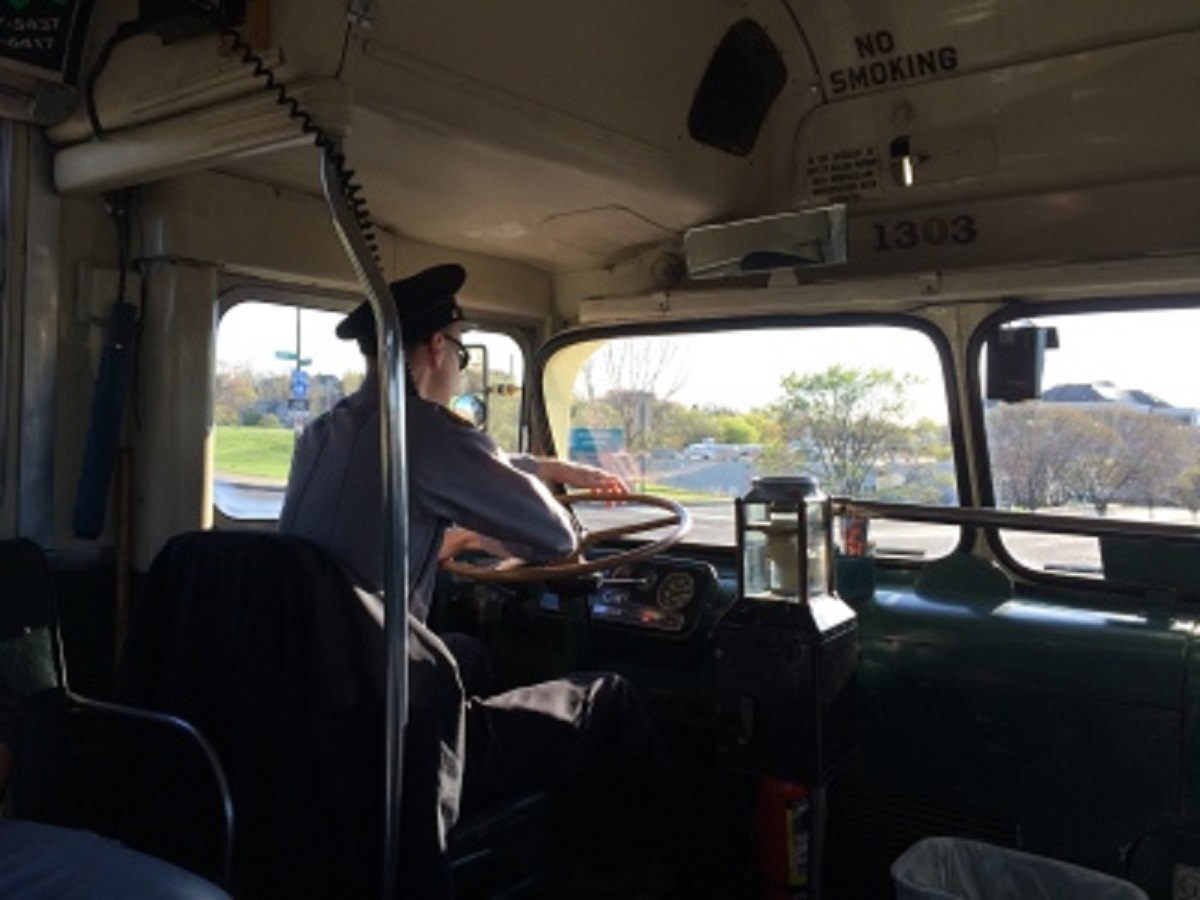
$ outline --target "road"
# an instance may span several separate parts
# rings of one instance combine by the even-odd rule
[[[219,476],[214,482],[214,503],[226,515],[234,519],[251,520],[276,519],[282,507],[285,488],[285,484],[250,479],[239,476],[235,479],[226,479]]]

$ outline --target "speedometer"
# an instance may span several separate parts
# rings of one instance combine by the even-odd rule
[[[664,610],[675,611],[682,610],[691,603],[694,598],[696,586],[693,576],[685,572],[674,572],[666,575],[659,584],[656,596],[658,606]]]

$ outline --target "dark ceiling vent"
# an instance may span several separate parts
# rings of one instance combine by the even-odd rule
[[[785,83],[787,71],[780,53],[761,26],[749,19],[738,21],[729,29],[713,54],[694,98],[688,119],[689,132],[696,141],[744,157],[752,151],[769,109]]]

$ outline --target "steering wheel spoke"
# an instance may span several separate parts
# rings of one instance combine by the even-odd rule
[[[617,526],[588,532],[586,543],[591,546],[615,539],[635,534],[653,531],[662,528],[674,526],[678,520],[673,516],[667,516],[657,519]]]

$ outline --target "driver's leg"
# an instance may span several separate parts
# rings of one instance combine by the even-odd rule
[[[670,848],[656,846],[662,837],[676,834],[674,785],[659,736],[640,692],[629,681],[613,673],[587,673],[520,688],[493,697],[472,699],[468,704],[466,728],[467,743],[463,796],[465,816],[505,797],[541,788],[551,789],[565,818],[557,838],[585,851],[603,867],[615,867],[620,860],[640,867],[648,860],[647,851],[661,858],[673,856]]]
[[[465,809],[477,809],[511,793],[562,784],[585,774],[589,783],[623,777],[636,768],[655,764],[658,753],[657,739],[641,694],[626,679],[612,673],[578,674],[513,690],[491,697],[470,699],[467,711],[467,758],[463,800]]]

